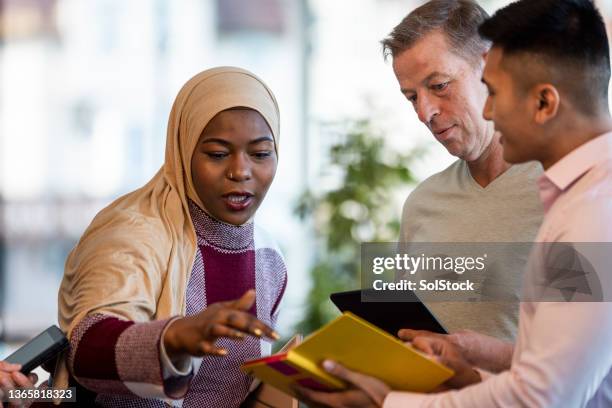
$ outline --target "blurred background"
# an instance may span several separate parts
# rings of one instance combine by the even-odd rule
[[[146,183],[163,163],[167,117],[179,87],[198,71],[218,65],[237,65],[253,71],[265,80],[277,95],[281,109],[280,161],[276,179],[256,218],[280,243],[288,264],[290,279],[280,318],[280,332],[287,337],[297,329],[306,334],[336,314],[326,297],[333,291],[357,288],[359,241],[396,240],[402,202],[416,183],[453,162],[442,147],[435,144],[398,89],[389,61],[385,63],[379,42],[420,0],[0,0],[0,358],[36,333],[57,322],[57,294],[66,256],[96,213],[114,199]],[[600,0],[598,4],[608,20],[612,17],[612,1]],[[508,1],[482,0],[482,4],[490,13]]]

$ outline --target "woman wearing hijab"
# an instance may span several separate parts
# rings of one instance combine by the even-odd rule
[[[55,388],[65,388],[69,379],[92,393],[97,405],[112,407],[161,407],[165,406],[238,407],[248,394],[252,380],[238,370],[242,362],[268,354],[271,345],[261,337],[278,338],[273,329],[286,283],[286,268],[278,247],[251,221],[275,176],[279,138],[279,113],[277,103],[270,89],[252,73],[239,68],[221,67],[202,72],[188,81],[176,97],[169,119],[164,166],[145,186],[118,199],[98,214],[68,257],[59,294],[60,324],[70,337],[71,351],[55,373]],[[77,392],[77,399],[80,403],[85,394]]]

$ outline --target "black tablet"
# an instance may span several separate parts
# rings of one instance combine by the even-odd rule
[[[362,290],[352,290],[354,291],[340,292],[331,294],[330,299],[342,312],[349,311],[397,337],[398,331],[403,328],[408,328],[418,330],[424,330],[444,334],[449,333],[426,306],[418,298],[414,293],[403,292],[401,301],[389,301],[388,297],[375,301],[362,302]],[[370,289],[365,294],[369,300],[376,300],[377,294]],[[409,302],[406,296],[411,297]]]
[[[21,372],[27,374],[35,368],[43,364],[55,356],[70,345],[63,332],[56,326],[51,326],[5,359],[6,362],[22,365]]]

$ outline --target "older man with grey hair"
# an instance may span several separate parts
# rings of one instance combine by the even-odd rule
[[[503,160],[502,147],[492,124],[483,118],[482,109],[487,98],[487,89],[481,81],[485,55],[490,45],[478,35],[478,27],[489,15],[473,0],[432,0],[419,7],[406,16],[382,42],[385,56],[392,56],[394,71],[402,93],[412,105],[419,119],[457,161],[444,170],[423,181],[408,197],[403,208],[400,240],[404,242],[531,243],[541,223],[543,214],[535,181],[542,171],[539,162],[511,165]],[[512,342],[516,333],[521,280],[528,253],[524,250],[520,256],[504,258],[503,267],[489,275],[489,283],[503,286],[504,301],[495,299],[485,302],[429,302],[428,306],[452,333],[451,339],[463,348],[474,364],[484,361],[487,369],[497,371],[505,369],[513,348],[509,345],[493,347],[494,341],[480,336],[477,332]],[[414,330],[400,331],[400,337],[408,339],[415,337]],[[491,354],[499,354],[499,358],[491,358]]]

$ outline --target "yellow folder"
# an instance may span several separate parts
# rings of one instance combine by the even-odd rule
[[[256,378],[251,385],[252,391],[247,398],[241,405],[240,408],[298,408],[299,404],[298,400],[268,384],[263,383]],[[289,340],[279,352],[284,353],[301,343],[303,339],[301,334],[297,334]]]
[[[283,391],[294,395],[291,386],[297,384],[313,389],[326,391],[346,388],[346,383],[322,370],[321,363],[326,359],[331,359],[340,363],[349,369],[378,378],[395,390],[421,392],[429,392],[454,375],[453,371],[373,325],[349,312],[344,314],[312,334],[296,347],[284,353],[280,353],[264,358],[248,361],[241,366],[242,370]]]

